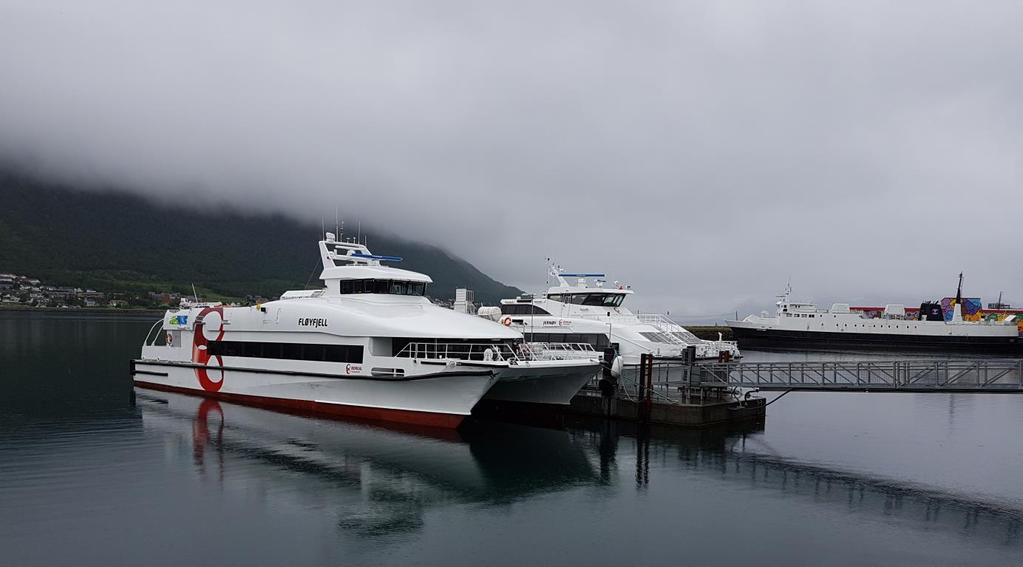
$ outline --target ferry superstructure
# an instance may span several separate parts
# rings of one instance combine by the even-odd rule
[[[443,427],[456,427],[483,396],[501,400],[566,404],[594,373],[598,365],[595,352],[566,354],[562,348],[523,344],[520,332],[482,319],[434,306],[425,295],[430,276],[382,264],[401,258],[373,255],[365,245],[337,239],[330,232],[319,244],[324,288],[287,292],[278,300],[247,307],[202,304],[171,311],[152,328],[133,367],[136,386],[196,394],[262,406]]]
[[[526,295],[501,301],[499,307],[482,307],[478,314],[497,320],[506,327],[521,332],[526,340],[547,343],[586,343],[601,352],[610,346],[622,358],[623,375],[630,378],[637,370],[641,354],[647,353],[665,357],[681,357],[688,346],[695,346],[698,359],[718,359],[724,351],[729,358],[740,356],[735,342],[703,340],[662,314],[635,314],[622,304],[634,291],[621,283],[608,286],[603,273],[567,273],[557,266],[550,266],[550,275],[557,283],[540,296]]]
[[[837,349],[856,349],[889,348],[902,350],[957,351],[1012,354],[1023,352],[1023,342],[1013,318],[1002,321],[964,321],[961,300],[954,301],[952,315],[947,322],[938,303],[925,302],[916,317],[909,317],[904,306],[893,304],[886,306],[881,316],[872,318],[850,309],[849,304],[837,303],[825,310],[812,303],[791,300],[791,288],[787,287],[776,303],[776,313],[772,318],[765,313],[748,316],[740,321],[727,321],[742,348]],[[961,298],[961,286],[956,297]]]

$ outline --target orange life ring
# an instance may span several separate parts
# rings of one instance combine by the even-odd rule
[[[502,325],[507,326],[505,327],[511,326],[512,322],[512,318],[511,317],[506,315],[507,316],[502,317],[500,321]]]

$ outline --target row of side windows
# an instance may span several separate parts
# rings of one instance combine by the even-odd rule
[[[238,341],[210,341],[207,347],[210,355],[258,358],[336,362],[349,363],[361,363],[363,359],[363,345],[337,345]]]
[[[531,342],[566,343],[586,343],[591,345],[594,349],[601,350],[606,348],[610,345],[607,335],[596,333],[525,333],[525,340]]]

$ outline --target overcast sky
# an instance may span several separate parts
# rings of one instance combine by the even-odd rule
[[[574,270],[602,270],[636,288],[635,307],[696,319],[765,308],[790,278],[799,299],[913,303],[953,293],[958,272],[966,271],[967,293],[993,301],[999,290],[1023,305],[1023,2],[865,1],[852,2],[708,1],[646,2],[551,1],[177,2],[0,0],[0,157],[76,184],[117,184],[150,194],[216,207],[227,203],[260,211],[281,210],[312,223],[337,205],[345,218],[442,245],[499,279],[531,291],[543,287],[547,256]]]

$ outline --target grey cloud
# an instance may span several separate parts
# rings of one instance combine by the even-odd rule
[[[1023,6],[1016,2],[711,2],[363,2],[250,3],[24,2],[0,2],[0,157],[32,164],[41,173],[82,184],[112,183],[202,206],[274,208],[313,222],[338,205],[346,215],[402,235],[440,243],[501,280],[532,290],[542,286],[546,256],[578,269],[600,269],[635,286],[638,307],[686,316],[713,316],[767,305],[790,276],[797,291],[820,300],[912,301],[948,294],[958,271],[967,271],[970,294],[1018,293],[1023,271],[1018,252],[1023,112],[1023,40],[1018,32]]]

